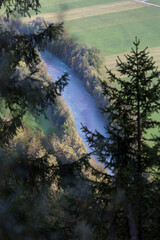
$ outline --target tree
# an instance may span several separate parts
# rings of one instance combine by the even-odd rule
[[[51,212],[50,203],[51,205],[51,187],[52,183],[57,176],[55,164],[50,164],[49,160],[51,156],[48,152],[42,151],[40,155],[32,154],[36,151],[30,148],[29,155],[24,151],[17,153],[14,148],[11,152],[11,139],[16,136],[18,130],[23,127],[23,118],[26,112],[30,110],[35,117],[47,110],[48,106],[53,104],[67,83],[67,74],[65,74],[56,82],[46,81],[45,83],[38,77],[39,68],[39,64],[41,60],[38,51],[43,51],[47,43],[57,38],[58,35],[62,33],[63,29],[62,24],[50,24],[48,25],[44,22],[43,28],[34,33],[25,33],[18,22],[9,20],[10,14],[17,13],[22,15],[29,14],[29,10],[33,10],[37,12],[40,5],[38,0],[27,1],[25,0],[9,1],[0,1],[0,8],[3,6],[6,10],[8,22],[1,20],[0,25],[0,98],[1,102],[0,109],[0,162],[1,167],[0,186],[0,238],[5,240],[22,239],[48,239],[48,235],[54,230],[46,226]]]
[[[64,87],[67,83],[67,74],[65,74],[56,82],[47,82],[45,85],[37,78],[36,73],[39,71],[38,66],[41,60],[38,51],[43,51],[47,43],[57,38],[58,35],[62,33],[63,29],[62,23],[57,25],[52,24],[45,26],[37,32],[28,34],[24,33],[22,29],[18,31],[12,31],[12,25],[7,25],[7,23],[1,22],[0,27],[0,71],[0,93],[1,103],[3,99],[3,104],[9,113],[7,118],[0,117],[0,144],[8,143],[8,139],[16,134],[16,130],[22,126],[23,118],[28,108],[33,108],[35,117],[41,113],[44,113],[48,106],[53,104],[55,102],[56,96],[60,95]],[[26,70],[27,73],[21,78],[18,70],[22,61],[25,65]],[[22,8],[21,11],[25,12],[28,10]],[[7,31],[5,28],[6,24],[7,26]]]
[[[85,56],[87,59],[90,65],[91,66],[92,66],[99,72],[101,68],[103,65],[104,59],[103,59],[101,51],[94,47],[93,47],[89,49],[88,49],[85,54]]]
[[[28,0],[30,1],[24,0],[13,0],[15,1],[7,0],[1,0],[0,3],[0,10],[2,6],[5,10],[5,14],[6,12],[8,19],[11,14],[15,14],[17,13],[23,16],[29,15],[30,17],[29,11],[32,10],[36,12],[37,14],[39,11],[40,6],[41,8],[40,1],[38,0]]]
[[[117,67],[123,78],[118,77],[107,69],[108,78],[110,81],[110,85],[106,81],[102,81],[103,93],[108,99],[108,103],[104,110],[108,117],[108,125],[106,128],[108,137],[104,137],[99,133],[93,133],[84,127],[88,141],[93,150],[93,153],[97,155],[99,161],[103,163],[105,167],[113,172],[113,188],[118,194],[119,201],[123,203],[124,209],[123,216],[126,216],[128,227],[123,227],[123,240],[129,233],[128,239],[137,240],[148,239],[146,234],[151,234],[151,228],[145,222],[154,220],[150,213],[149,202],[152,201],[149,197],[149,192],[153,191],[153,187],[146,177],[147,172],[154,167],[159,167],[159,155],[153,157],[152,147],[148,142],[152,141],[156,143],[158,137],[147,138],[147,130],[155,127],[159,127],[160,123],[158,119],[153,119],[153,114],[160,111],[159,99],[160,89],[160,73],[155,66],[155,63],[146,50],[139,50],[140,41],[136,38],[133,42],[135,49],[132,48],[131,54],[125,55],[127,61],[123,63],[119,57],[117,61]],[[116,210],[112,200],[112,215],[115,223],[118,218],[122,219],[122,212],[119,216],[117,208]],[[116,239],[116,233],[117,225],[112,232],[110,239]],[[158,236],[158,232],[154,235]],[[121,210],[123,209],[121,205]]]

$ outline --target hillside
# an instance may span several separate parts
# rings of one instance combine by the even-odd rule
[[[160,75],[153,58],[149,56],[145,47],[147,43],[159,62],[159,27],[158,18],[159,0],[125,0],[50,0],[41,1],[42,9],[38,0],[1,0],[0,4],[1,12],[6,11],[0,18],[0,171],[0,240],[132,240],[159,240],[158,224],[160,217],[159,203],[160,199],[160,138],[157,133],[160,127],[159,115],[160,111]],[[86,138],[86,145],[91,152],[87,152],[82,140],[77,133],[76,128],[82,130]],[[117,68],[119,75],[115,74],[114,59],[118,53],[122,59],[117,59]],[[99,104],[106,117],[102,119],[98,111],[95,103]],[[11,18],[12,14],[26,22],[26,25],[18,19]],[[54,20],[59,21],[64,20],[65,30],[62,23],[54,24]],[[31,9],[32,19],[25,18]],[[104,73],[104,63],[113,70],[106,68]],[[92,156],[96,156],[96,161],[102,165],[96,164]],[[38,9],[42,12],[38,15],[46,18],[37,17]],[[102,134],[97,126],[103,128]],[[152,136],[154,128],[157,135]],[[82,124],[77,128],[77,121]],[[149,130],[151,137],[146,137]],[[62,93],[67,104],[63,101]],[[131,52],[123,56],[131,49]],[[71,112],[67,106],[71,106]]]

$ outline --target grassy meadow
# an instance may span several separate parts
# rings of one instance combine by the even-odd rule
[[[35,119],[31,113],[29,112],[28,111],[24,117],[24,122],[29,126],[31,130],[37,129],[47,135],[52,135],[54,133],[58,133],[56,126],[54,129],[54,125],[53,123],[52,116],[51,118],[49,111],[47,114],[47,120],[44,115],[41,114],[37,119],[36,121]]]
[[[60,21],[64,21],[64,25],[68,30],[75,41],[81,43],[85,43],[95,47],[101,50],[105,59],[105,64],[111,68],[115,69],[115,60],[117,55],[122,55],[130,51],[131,46],[135,36],[141,39],[141,48],[149,47],[149,51],[153,57],[155,56],[156,63],[160,66],[160,33],[159,29],[160,21],[160,8],[133,0],[41,0],[41,5],[42,7],[38,16],[43,17],[51,22]],[[160,6],[160,0],[149,0],[148,3],[152,3]],[[31,19],[38,17],[33,15]]]
[[[160,0],[149,0],[146,2],[152,3],[156,5],[160,5]]]
[[[160,51],[160,33],[159,29],[160,21],[160,8],[146,4],[147,3],[152,3],[160,6],[160,0],[149,0],[145,3],[132,0],[40,0],[41,6],[40,13],[37,15],[46,19],[52,22],[59,21],[64,21],[64,26],[69,30],[70,34],[77,42],[89,44],[90,46],[94,46],[101,50],[106,60],[106,65],[112,66],[111,62],[113,62],[117,55],[122,55],[130,50],[133,41],[135,36],[141,39],[141,48],[148,46],[151,54],[156,57],[156,61],[159,65]],[[31,19],[25,18],[24,22],[38,17],[31,11]]]
[[[74,9],[75,8],[88,7],[101,4],[106,4],[106,0],[41,0],[40,2],[42,7],[40,11],[40,12],[45,14],[54,12],[58,11]],[[107,3],[111,3],[119,1],[119,2],[124,0],[107,0]]]

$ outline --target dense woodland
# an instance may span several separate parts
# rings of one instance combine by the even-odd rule
[[[0,162],[1,169],[0,182],[0,239],[5,240],[59,240],[107,240],[159,240],[160,236],[158,226],[160,215],[159,203],[160,199],[160,139],[158,133],[160,122],[152,117],[155,112],[158,114],[160,110],[160,73],[156,67],[153,58],[149,57],[146,49],[140,50],[140,41],[135,37],[130,55],[126,55],[126,62],[117,59],[117,69],[122,76],[118,77],[106,68],[108,80],[99,73],[104,60],[99,50],[88,46],[81,46],[73,42],[63,28],[63,24],[49,24],[40,19],[27,25],[22,24],[19,20],[11,20],[12,14],[27,15],[31,9],[37,12],[40,6],[39,1],[17,1],[13,1],[0,1],[0,7],[6,8],[6,15],[1,18],[0,25]],[[70,66],[81,75],[87,88],[97,99],[108,119],[106,130],[109,134],[107,138],[97,132],[93,133],[83,125],[84,131],[92,152],[103,165],[92,164],[91,154],[87,154],[84,145],[76,132],[73,119],[64,101],[60,95],[64,88],[68,84],[68,76],[66,72],[58,81],[52,82],[41,59],[39,52],[43,51],[46,47],[62,58]],[[50,129],[31,128],[26,114],[34,118],[35,123],[44,115],[49,123]],[[148,137],[147,131],[156,128],[157,135]]]

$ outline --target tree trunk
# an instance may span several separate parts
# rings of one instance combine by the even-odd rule
[[[119,186],[118,187],[118,191],[120,191],[122,197],[121,200],[124,204],[126,211],[128,223],[129,232],[129,236],[130,236],[129,240],[138,240],[137,230],[135,220],[133,214],[132,207],[127,198],[123,189]]]
[[[137,137],[138,147],[137,151],[138,169],[138,204],[138,240],[143,240],[142,221],[142,190],[141,183],[142,185],[141,178],[142,171],[141,154],[141,139],[142,141],[141,122],[140,106],[141,98],[140,86],[139,79],[139,71],[140,73],[139,66],[139,61],[137,57]],[[136,53],[138,57],[138,47],[136,47]]]
[[[124,195],[124,199],[123,201],[125,205],[127,215],[128,223],[129,230],[130,240],[135,240],[139,239],[137,237],[137,231],[135,221],[133,216],[131,204],[130,204],[125,196]]]
[[[112,206],[109,211],[109,240],[114,240],[115,238],[114,221],[114,214],[115,216],[114,211],[113,206]]]

